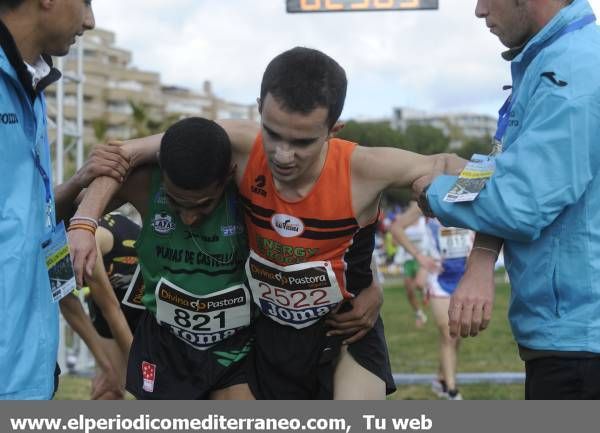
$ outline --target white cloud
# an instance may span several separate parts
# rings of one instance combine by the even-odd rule
[[[117,45],[133,52],[133,64],[141,68],[160,72],[163,82],[200,89],[204,80],[211,80],[216,93],[231,100],[249,103],[258,95],[261,75],[268,61],[277,54],[296,45],[304,45],[320,49],[333,57],[346,69],[349,79],[349,92],[344,116],[387,116],[394,106],[404,105],[441,111],[484,111],[492,113],[505,97],[500,87],[510,81],[508,64],[500,59],[501,46],[497,40],[474,15],[475,0],[440,0],[439,11],[421,11],[309,14],[286,14],[284,0],[97,0],[94,4],[97,26],[117,32]],[[591,0],[592,5],[600,10],[600,0]]]

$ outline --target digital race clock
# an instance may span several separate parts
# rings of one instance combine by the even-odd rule
[[[329,12],[352,11],[373,11],[398,10],[438,9],[438,0],[287,0],[287,12],[293,13],[304,12]]]

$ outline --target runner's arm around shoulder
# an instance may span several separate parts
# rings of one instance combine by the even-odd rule
[[[88,187],[76,213],[77,216],[83,216],[97,219],[104,214],[105,210],[113,198],[117,195],[120,190],[120,184],[115,179],[105,176],[101,176],[95,178]],[[123,142],[119,142],[119,147],[128,161],[132,170],[133,169],[149,164],[156,164],[161,141],[163,134],[159,134],[151,136],[130,140]],[[130,188],[134,182],[125,182]],[[121,190],[127,192],[127,186]],[[135,173],[140,173],[136,169]],[[130,201],[126,199],[123,201]]]
[[[139,167],[146,164],[155,164],[158,160],[158,155],[162,138],[164,133],[154,135],[130,140],[123,142],[123,147],[129,157],[132,168]]]
[[[124,149],[122,149],[120,144],[108,145],[99,144],[95,146],[82,167],[67,181],[55,187],[55,191],[56,214],[57,220],[67,219],[71,217],[76,208],[76,199],[83,189],[87,187],[95,178],[102,176],[108,176],[121,183],[129,170],[129,159]]]
[[[243,176],[248,158],[258,134],[260,131],[260,125],[256,122],[245,120],[218,120],[215,122],[225,129],[229,137],[232,148],[232,164],[237,165],[236,178],[239,184]]]
[[[245,154],[249,153],[257,136],[260,131],[260,125],[255,122],[247,120],[241,120],[224,119],[216,121],[226,132],[231,142],[233,153]]]
[[[245,164],[254,142],[260,130],[260,125],[256,122],[245,120],[218,120],[215,122],[224,128],[230,139],[232,147],[232,162],[238,165],[239,170],[245,168]],[[164,134],[158,134],[152,136],[126,141],[123,145],[130,158],[132,167],[138,167],[145,164],[152,164],[157,162],[162,138]]]
[[[357,182],[364,183],[377,194],[389,187],[408,187],[419,178],[437,173],[459,174],[466,165],[466,161],[452,154],[422,155],[401,149],[388,147],[365,147],[359,146],[353,154],[352,163],[352,175],[356,177]]]
[[[102,177],[94,180],[87,190],[82,201],[77,210],[74,218],[81,217],[87,219],[98,220],[105,212],[112,199],[116,198],[114,205],[130,202],[144,216],[152,168],[146,165],[134,171],[122,186],[112,178]],[[97,255],[95,238],[90,230],[75,229],[68,232],[69,245],[77,283],[80,287],[83,283],[84,270],[88,276],[92,274]]]

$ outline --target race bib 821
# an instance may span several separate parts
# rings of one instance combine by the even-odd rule
[[[206,295],[198,295],[188,292],[165,279],[161,278],[156,287],[155,295],[157,307],[156,318],[159,324],[168,328],[171,333],[197,349],[204,350],[235,334],[240,329],[250,325],[251,313],[250,297],[247,289],[243,284],[234,286]]]

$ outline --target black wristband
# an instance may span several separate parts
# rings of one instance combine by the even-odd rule
[[[429,204],[427,197],[427,192],[431,184],[429,184],[422,190],[417,199],[417,203],[423,214],[427,217],[433,218],[435,216]]]

